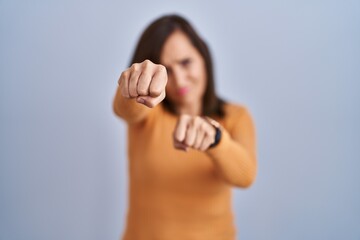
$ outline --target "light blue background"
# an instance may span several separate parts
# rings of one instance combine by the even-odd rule
[[[126,125],[113,115],[111,106],[120,73],[127,66],[139,34],[149,22],[162,14],[176,12],[188,17],[210,45],[215,60],[217,83],[220,95],[231,101],[244,104],[250,109],[257,127],[259,172],[256,182],[249,190],[234,189],[234,210],[240,238],[246,240],[360,239],[360,1],[128,1],[0,1],[0,240],[105,240],[118,239],[124,228],[127,199]]]

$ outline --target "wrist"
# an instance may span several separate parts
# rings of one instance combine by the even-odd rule
[[[222,134],[221,125],[219,123],[212,119],[208,117],[205,117],[205,118],[209,124],[213,126],[215,130],[214,142],[209,146],[209,150],[211,148],[213,148],[219,144],[221,140]]]

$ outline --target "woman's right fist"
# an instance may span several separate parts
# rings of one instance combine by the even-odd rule
[[[150,108],[154,107],[162,101],[165,97],[165,89],[167,82],[167,73],[166,68],[162,65],[152,63],[150,60],[146,60],[140,63],[135,63],[131,65],[131,67],[124,71],[119,78],[118,82],[122,96],[126,98],[135,98],[137,102],[145,105]]]

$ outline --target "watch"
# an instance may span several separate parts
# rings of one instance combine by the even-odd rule
[[[221,129],[221,125],[219,123],[212,119],[208,117],[205,117],[205,118],[215,129],[216,130],[214,142],[208,147],[211,148],[212,148],[218,145],[221,139],[222,133]]]

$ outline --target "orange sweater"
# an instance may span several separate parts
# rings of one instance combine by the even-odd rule
[[[226,117],[222,120],[216,119],[224,128],[221,141],[217,146],[204,152],[193,150],[185,152],[174,149],[172,135],[178,117],[166,111],[161,104],[152,109],[146,107],[131,100],[123,98],[118,91],[114,100],[114,112],[128,123],[129,186],[129,205],[126,228],[122,240],[129,240],[220,240],[235,240],[235,230],[231,205],[231,187],[234,186],[246,188],[253,183],[256,173],[255,130],[251,116],[245,107],[229,104],[225,106]]]

